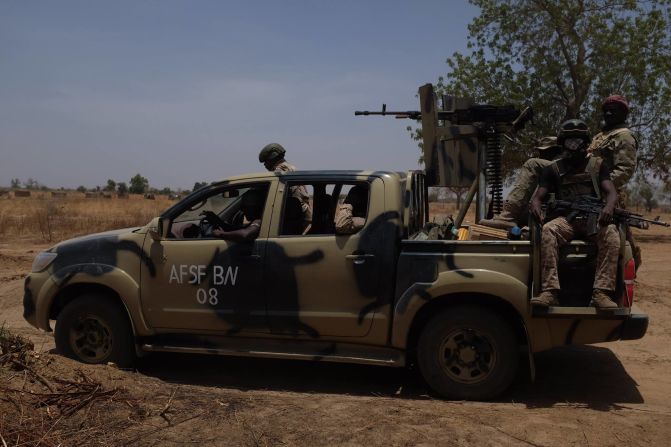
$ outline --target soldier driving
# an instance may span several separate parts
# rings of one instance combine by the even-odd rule
[[[255,240],[258,236],[260,231],[261,221],[265,199],[265,191],[257,189],[251,189],[243,194],[241,198],[240,209],[248,223],[241,228],[234,230],[228,231],[218,228],[212,230],[212,235],[226,240],[237,241],[250,241]]]
[[[554,192],[558,199],[572,201],[582,196],[592,196],[606,200],[598,220],[599,226],[593,235],[584,216],[558,216],[546,223],[542,230],[541,253],[541,294],[531,300],[531,304],[545,307],[559,304],[558,297],[560,287],[558,273],[558,253],[561,246],[566,244],[576,237],[590,237],[595,235],[598,252],[596,273],[593,285],[592,302],[597,308],[617,308],[611,297],[615,290],[620,241],[618,230],[612,222],[613,213],[618,199],[615,187],[611,179],[608,164],[598,157],[586,157],[586,151],[591,139],[587,126],[582,120],[572,119],[561,124],[558,136],[558,143],[564,147],[563,157],[544,169],[541,175],[540,183],[530,202],[530,212],[542,223],[544,219],[541,204],[549,192]]]
[[[259,162],[263,163],[267,170],[275,173],[292,172],[297,170],[295,166],[288,163],[285,159],[286,150],[278,143],[269,143],[260,150],[259,157]],[[312,210],[309,199],[309,194],[305,186],[301,185],[291,186],[291,195],[296,198],[301,202],[301,208],[303,213],[304,227],[307,227],[312,222]]]

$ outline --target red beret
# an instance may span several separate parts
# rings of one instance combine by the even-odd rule
[[[617,104],[621,105],[625,108],[628,113],[629,109],[629,106],[627,101],[623,96],[619,95],[609,95],[603,102],[602,107],[604,107],[610,104]]]

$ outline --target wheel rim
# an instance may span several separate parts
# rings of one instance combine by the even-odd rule
[[[111,329],[104,320],[95,315],[88,314],[78,318],[72,326],[69,337],[70,345],[77,357],[87,362],[92,363],[99,362],[105,358],[111,353],[113,346],[113,338]]]
[[[465,384],[471,384],[483,381],[490,375],[497,363],[497,357],[491,337],[480,331],[470,328],[458,328],[449,333],[443,340],[438,351],[438,360],[445,373],[454,381]]]

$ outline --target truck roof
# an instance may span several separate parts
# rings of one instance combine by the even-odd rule
[[[400,180],[404,180],[408,176],[408,172],[396,171],[383,171],[361,170],[298,170],[300,171],[287,172],[279,174],[272,172],[266,172],[245,174],[233,176],[213,182],[213,184],[218,184],[240,180],[258,180],[266,178],[271,178],[280,175],[284,177],[290,178],[294,177],[298,178],[308,176],[349,176],[362,175],[378,177],[383,176],[389,176],[396,177]]]

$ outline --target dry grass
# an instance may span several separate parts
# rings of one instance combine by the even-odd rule
[[[4,197],[0,198],[0,238],[26,238],[41,242],[56,242],[80,235],[122,228],[144,225],[175,202],[158,195],[155,200],[148,200],[136,194],[125,199],[113,198],[85,198],[83,194],[71,193],[65,198],[53,198],[47,193],[39,193],[31,197]]]

